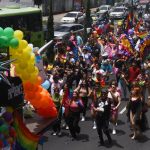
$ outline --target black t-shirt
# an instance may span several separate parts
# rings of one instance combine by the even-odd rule
[[[5,106],[3,107],[9,106],[13,106],[11,107],[16,108],[23,104],[24,98],[23,88],[22,81],[19,77],[8,77],[10,78],[6,78],[9,80],[10,84],[11,85],[7,84],[1,77],[0,84],[0,106]]]

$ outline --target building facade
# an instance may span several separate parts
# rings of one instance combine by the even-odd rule
[[[54,13],[58,13],[65,12],[73,10],[79,10],[83,5],[84,7],[85,1],[86,0],[52,0],[53,2],[53,11]],[[43,15],[47,15],[48,13],[49,6],[48,1],[49,0],[43,0],[42,11],[43,9]],[[90,0],[91,2],[91,8],[93,7],[97,7],[101,4],[101,0]]]

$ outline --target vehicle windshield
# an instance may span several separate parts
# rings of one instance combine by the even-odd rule
[[[55,31],[62,32],[69,32],[70,30],[70,28],[66,26],[59,26],[55,28]]]
[[[107,10],[107,7],[101,7],[100,10]]]
[[[116,8],[112,11],[115,12],[123,12],[124,10],[124,8]]]
[[[76,17],[77,14],[75,13],[68,13],[63,17]]]

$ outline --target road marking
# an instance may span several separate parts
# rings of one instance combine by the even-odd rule
[[[124,107],[119,113],[119,114],[123,114],[126,110],[126,107]]]

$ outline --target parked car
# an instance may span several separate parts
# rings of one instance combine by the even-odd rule
[[[64,41],[67,41],[69,39],[70,35],[71,32],[75,33],[79,33],[79,32],[83,34],[84,32],[84,26],[80,24],[60,24],[62,25],[58,25],[54,30],[54,38],[56,39],[60,39]],[[89,29],[87,29],[87,32],[89,32]]]
[[[126,18],[129,12],[127,7],[116,7],[110,12],[109,17],[110,15],[110,19],[119,19]]]
[[[97,10],[98,13],[104,13],[108,12],[108,14],[111,8],[111,5],[101,5]]]
[[[67,13],[61,20],[62,23],[82,23],[84,21],[85,15],[81,12],[76,11],[72,11],[72,12]]]

